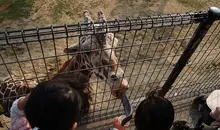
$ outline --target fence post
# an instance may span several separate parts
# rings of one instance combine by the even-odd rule
[[[167,80],[161,89],[159,93],[159,95],[164,97],[169,90],[171,89],[172,85],[175,81],[182,70],[185,66],[187,62],[190,58],[202,40],[208,31],[211,26],[214,22],[220,15],[220,9],[216,7],[210,7],[208,11],[208,18],[205,19],[201,21],[199,25],[195,31],[192,37],[192,38],[189,42],[186,48],[178,61],[175,66],[168,78]]]

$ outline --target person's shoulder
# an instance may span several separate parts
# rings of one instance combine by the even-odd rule
[[[220,93],[220,90],[215,90],[212,92],[211,93],[206,100],[206,102],[208,106],[212,111],[216,109],[218,107],[220,107],[220,95],[219,97]]]
[[[24,111],[19,109],[18,106],[18,101],[24,98],[25,97],[19,97],[21,98],[17,99],[14,101],[10,110],[11,114],[11,118],[22,116],[24,115]]]

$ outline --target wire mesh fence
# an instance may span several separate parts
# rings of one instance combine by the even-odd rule
[[[124,72],[123,77],[118,76],[119,80],[123,78],[127,80],[130,87],[126,92],[135,111],[137,106],[152,89],[161,88],[167,80],[172,71],[176,66],[176,64],[191,40],[199,24],[208,18],[208,12],[200,12],[198,13],[175,14],[138,18],[129,18],[122,20],[118,20],[99,22],[81,23],[70,25],[45,27],[19,30],[8,30],[4,32],[0,32],[0,71],[1,86],[0,90],[1,104],[8,103],[6,108],[10,108],[10,103],[15,99],[28,93],[25,88],[14,87],[13,82],[18,83],[18,81],[23,81],[18,86],[34,87],[39,82],[50,79],[53,75],[57,73],[60,67],[65,61],[69,60],[73,57],[89,55],[87,60],[91,63],[95,63],[94,60],[99,60],[104,57],[109,60],[106,64],[93,65],[88,67],[70,70],[72,74],[77,71],[91,71],[92,75],[88,83],[90,84],[93,90],[93,102],[92,102],[89,115],[80,121],[82,125],[107,120],[124,113],[121,101],[114,97],[111,93],[111,87],[108,83],[108,78],[101,77],[96,71],[102,68],[110,68],[113,66],[117,66],[116,72],[120,67]],[[219,60],[220,56],[219,39],[219,22],[217,19],[213,24],[189,60],[187,64],[183,69],[169,91],[165,96],[173,102],[176,109],[176,113],[181,112],[184,107],[187,107],[192,98],[201,93],[208,93],[215,89],[219,88]],[[113,34],[113,39],[117,38],[118,44],[113,46],[114,39],[108,48],[92,48],[92,44],[96,44],[93,37],[102,34],[109,34]],[[64,53],[64,48],[69,48],[79,42],[79,51],[72,53]],[[91,44],[90,48],[84,49],[82,39],[87,40]],[[118,62],[111,62],[112,57],[114,52]],[[81,61],[80,64],[85,64],[86,61]],[[97,53],[94,58],[90,55]],[[110,55],[105,54],[106,50]],[[101,124],[97,125],[100,129]],[[10,81],[13,83],[6,84]]]

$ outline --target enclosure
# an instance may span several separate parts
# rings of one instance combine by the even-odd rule
[[[165,87],[163,88],[172,87],[166,94],[165,97],[172,101],[175,108],[176,120],[181,119],[185,119],[191,124],[192,118],[190,109],[193,98],[201,93],[210,93],[211,91],[219,88],[220,68],[219,70],[220,58],[219,33],[220,29],[219,24],[219,15],[214,14],[217,12],[205,12],[151,16],[139,18],[130,18],[118,20],[112,20],[103,22],[81,23],[76,24],[35,28],[19,30],[8,30],[4,32],[0,32],[0,79],[2,84],[6,83],[5,77],[9,77],[15,81],[24,81],[27,85],[35,84],[48,79],[57,72],[62,64],[76,54],[81,54],[94,51],[104,51],[101,49],[95,50],[79,51],[73,55],[65,54],[63,50],[80,42],[82,37],[104,33],[113,33],[114,37],[118,39],[118,45],[110,48],[112,54],[114,50],[119,62],[116,66],[121,66],[125,73],[123,76],[127,79],[129,86],[130,86],[126,93],[134,110],[137,106],[152,89]],[[120,100],[111,95],[110,87],[106,80],[102,80],[93,75],[89,82],[93,89],[93,100],[89,115],[80,122],[81,126],[90,129],[102,129],[110,127],[112,119],[117,116],[124,114],[124,110]],[[9,95],[4,95],[1,84],[1,103],[15,98]],[[88,30],[87,25],[90,25],[89,33],[83,33]],[[97,27],[103,29],[102,31],[96,31]],[[101,23],[101,26],[94,26]],[[16,98],[22,95],[17,94]],[[106,65],[111,67],[112,64]],[[76,71],[84,71],[82,70],[73,70]],[[106,66],[98,66],[101,68]],[[131,126],[135,125],[131,122]]]

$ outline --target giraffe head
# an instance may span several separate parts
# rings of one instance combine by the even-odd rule
[[[114,35],[113,33],[101,33],[99,34],[94,34],[88,35],[81,37],[80,41],[81,42],[69,48],[64,49],[65,54],[66,53],[73,54],[77,52],[82,52],[83,53],[76,53],[76,57],[80,55],[81,59],[83,57],[80,64],[86,64],[86,68],[91,70],[92,73],[95,73],[96,76],[103,80],[106,80],[108,85],[111,86],[111,90],[113,95],[116,96],[121,93],[125,93],[128,88],[128,82],[124,77],[124,72],[123,70],[118,63],[118,59],[115,54],[115,52],[113,48],[117,46],[118,40]],[[84,11],[84,22],[86,23],[90,23],[93,21],[92,20],[88,11]],[[98,21],[103,23],[105,21],[105,17],[102,11],[98,11]],[[101,24],[96,24],[94,25],[95,27],[97,32],[101,31],[101,29],[97,27],[103,25]],[[88,25],[88,29],[94,27]],[[84,33],[89,33],[89,31],[85,31]],[[84,54],[83,51],[85,52]]]

